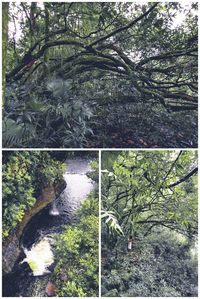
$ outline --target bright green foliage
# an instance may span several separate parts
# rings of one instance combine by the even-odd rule
[[[99,208],[97,204],[96,199],[95,200],[94,196],[92,192],[83,202],[82,200],[81,208],[76,212],[81,216],[86,216],[93,215],[98,216],[99,212]]]
[[[34,205],[42,189],[48,185],[54,183],[62,177],[63,169],[62,163],[52,159],[48,152],[41,151],[29,152],[25,151],[21,152],[4,152],[3,156],[2,179],[3,203],[3,237],[8,237],[10,230],[16,226],[18,222],[22,221],[25,211]]]
[[[113,211],[117,216],[119,224],[127,234],[148,234],[155,226],[160,225],[187,235],[189,237],[196,235],[197,229],[197,152],[193,151],[183,151],[179,152],[173,151],[158,151],[154,152],[132,151],[127,152],[121,152],[112,157],[113,161],[112,166],[112,172],[104,169],[102,173],[102,190],[103,208],[108,211]],[[111,161],[108,154],[103,155],[103,166],[105,167],[108,159],[110,168]],[[112,221],[107,221],[108,227]]]
[[[94,170],[98,171],[99,169],[99,164],[97,160],[92,160],[90,163],[91,168]]]
[[[88,177],[89,177],[94,181],[98,183],[99,179],[99,161],[96,159],[92,160],[90,163],[91,171],[87,173]]]
[[[63,234],[59,236],[59,243],[57,247],[57,255],[65,257],[69,255],[67,254],[74,255],[78,254],[79,244],[80,244],[79,239],[80,238],[81,238],[78,228],[74,227],[69,227],[67,231]],[[67,246],[67,251],[65,252],[63,252],[61,244],[65,244],[66,248]]]
[[[68,294],[68,297],[84,297],[86,295],[81,287],[77,287],[75,282],[73,281],[71,282],[67,282],[63,288],[62,292],[64,293],[62,294]]]
[[[56,243],[56,252],[55,257],[59,260],[54,270],[54,277],[57,288],[56,295],[60,297],[90,297],[98,295],[98,234],[99,227],[98,212],[98,200],[91,197],[83,201],[81,210],[79,211],[80,219],[80,223],[66,227],[65,231],[60,235],[58,237]]]

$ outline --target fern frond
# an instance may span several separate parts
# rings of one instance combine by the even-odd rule
[[[3,142],[3,147],[21,147],[21,145],[25,146],[25,145],[29,140],[35,136],[35,126],[32,125],[34,124],[25,124],[27,125],[17,123],[16,121],[10,118],[6,118],[3,120],[2,131]]]
[[[13,119],[7,118],[5,119],[4,120],[2,126],[3,126],[2,131],[3,143],[3,147],[16,147],[20,145],[23,139],[24,133],[25,133],[25,129],[21,124],[17,124]]]

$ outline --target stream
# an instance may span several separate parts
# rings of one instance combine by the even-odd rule
[[[58,234],[63,231],[63,227],[69,224],[75,223],[79,219],[76,215],[76,211],[80,206],[82,201],[94,188],[94,183],[91,179],[87,177],[86,173],[90,171],[89,160],[84,158],[66,159],[66,170],[63,176],[67,185],[63,192],[50,204],[33,217],[29,222],[24,231],[21,240],[21,247],[24,252],[17,261],[14,267],[13,272],[8,274],[3,277],[3,297],[27,297],[36,296],[41,297],[45,296],[45,286],[48,281],[48,277],[57,262],[54,259],[52,245],[54,240],[53,239],[52,234]],[[37,286],[41,281],[44,281],[44,287],[43,294],[41,294],[41,289],[36,290]],[[34,265],[34,272],[29,267],[30,263]],[[31,288],[33,290],[33,296]]]

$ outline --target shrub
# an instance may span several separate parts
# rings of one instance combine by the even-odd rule
[[[81,297],[86,296],[98,296],[98,231],[99,227],[98,212],[98,200],[91,197],[82,202],[82,207],[78,212],[81,218],[79,223],[66,227],[63,233],[58,236],[56,242],[56,253],[55,255],[58,262],[54,270],[54,277],[57,287],[56,295],[60,297],[77,296]]]
[[[18,152],[16,151],[9,155],[4,152],[4,157],[8,156],[7,161],[3,162],[2,173],[2,182],[3,204],[3,236],[4,238],[8,236],[11,229],[12,229],[22,220],[26,210],[30,209],[35,203],[38,196],[43,188],[49,184],[52,184],[61,178],[63,173],[63,167],[62,163],[52,159],[49,153],[41,151],[27,152],[29,151]]]
[[[119,253],[113,265],[112,256],[107,258],[103,268],[103,277],[107,272],[106,278],[108,282],[111,276],[114,268],[119,278],[120,276],[121,282],[125,281],[126,288],[120,291],[120,296],[135,297],[137,296],[142,297],[182,297],[197,296],[197,262],[194,263],[193,255],[196,251],[194,243],[174,232],[166,229],[157,229],[147,237],[140,241],[140,251],[138,252],[134,246],[131,255]],[[102,286],[109,289],[107,284]],[[110,264],[112,268],[108,268]],[[129,279],[125,279],[127,275]]]

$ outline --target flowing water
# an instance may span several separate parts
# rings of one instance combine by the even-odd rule
[[[54,241],[52,235],[62,232],[64,226],[76,222],[78,219],[75,211],[80,207],[81,203],[94,188],[94,184],[92,180],[87,177],[86,173],[90,171],[89,162],[87,159],[75,159],[71,159],[66,161],[67,168],[64,174],[64,179],[67,185],[64,191],[54,201],[32,218],[23,233],[21,240],[21,247],[23,248],[24,254],[19,259],[14,267],[14,271],[3,278],[3,296],[10,296],[15,297],[24,296],[22,297],[30,296],[30,285],[35,283],[46,275],[47,276],[53,269],[56,262],[53,255],[53,245]],[[41,296],[39,293],[37,296]]]

